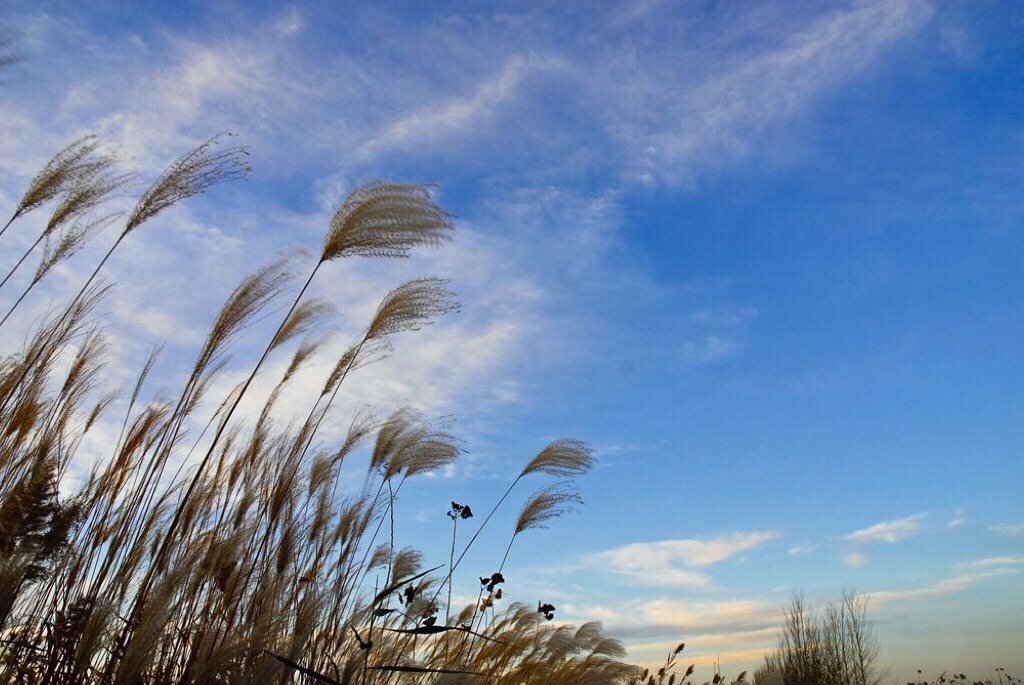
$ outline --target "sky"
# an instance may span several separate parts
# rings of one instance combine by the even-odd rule
[[[505,570],[509,597],[556,604],[558,620],[598,620],[642,662],[656,662],[681,640],[701,669],[718,659],[727,673],[753,668],[775,639],[781,613],[795,591],[819,608],[850,587],[866,594],[892,680],[949,669],[993,678],[996,666],[1024,674],[1024,516],[1019,505],[1024,477],[1024,276],[1024,4],[903,0],[840,2],[307,2],[48,3],[4,0],[0,29],[14,36],[23,61],[0,72],[0,210],[10,213],[29,179],[54,152],[84,133],[97,132],[147,181],[192,146],[225,129],[250,148],[253,173],[163,214],[118,250],[105,275],[118,283],[105,308],[112,341],[111,383],[128,383],[152,344],[167,341],[156,387],[175,388],[220,304],[240,277],[293,245],[316,252],[334,209],[350,189],[378,178],[435,184],[435,199],[456,216],[453,242],[406,260],[330,264],[315,289],[337,306],[335,345],[295,390],[294,408],[387,290],[412,277],[449,278],[462,312],[396,341],[394,354],[354,378],[347,406],[412,407],[428,416],[447,416],[467,454],[453,469],[411,485],[397,504],[399,537],[441,564],[447,554],[449,500],[486,510],[536,451],[555,438],[578,437],[594,446],[599,465],[578,484],[586,506],[518,539]],[[102,238],[45,282],[17,315],[25,327],[91,269]],[[469,589],[500,557],[517,511],[514,505],[496,517],[493,538],[467,558]],[[5,269],[33,236],[22,227],[0,253]],[[111,434],[100,425],[82,448],[100,455]],[[236,351],[242,359],[262,344],[255,336]],[[520,503],[542,479],[517,489]]]

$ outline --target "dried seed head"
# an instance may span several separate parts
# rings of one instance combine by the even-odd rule
[[[134,175],[127,173],[116,172],[117,158],[110,154],[95,155],[75,174],[61,200],[54,210],[43,231],[43,235],[48,235],[63,225],[86,215],[97,206],[116,197],[119,193],[134,180]]]
[[[537,472],[549,474],[561,478],[567,478],[582,475],[589,471],[594,463],[593,450],[588,444],[579,440],[567,439],[553,441],[534,457],[521,472],[520,477]]]
[[[285,383],[293,377],[302,367],[316,352],[322,345],[325,341],[324,337],[315,339],[305,339],[297,348],[281,380],[281,384]]]
[[[386,467],[399,451],[408,435],[415,429],[416,419],[414,414],[406,408],[401,408],[388,417],[380,427],[371,457],[369,468],[371,472],[379,468]]]
[[[129,217],[123,234],[126,234],[179,201],[196,195],[223,181],[246,178],[251,170],[248,161],[248,150],[242,146],[220,148],[220,143],[230,133],[221,133],[214,136],[193,150],[176,160],[144,193]]]
[[[425,278],[411,281],[396,288],[387,294],[379,306],[365,336],[366,341],[385,338],[400,332],[416,330],[431,323],[435,318],[458,310],[458,304],[453,300],[454,294],[444,288],[448,281],[436,278]]]
[[[448,239],[452,227],[450,214],[432,202],[426,186],[376,182],[357,188],[343,201],[332,219],[320,261],[327,261],[347,256],[407,257],[411,248],[423,245],[435,245]]]
[[[94,160],[93,154],[100,145],[98,137],[94,135],[87,135],[73,142],[56,154],[31,181],[15,212],[15,217],[20,216],[45,204],[69,189],[78,179],[80,174],[89,169]]]
[[[279,295],[292,277],[291,264],[291,256],[282,256],[244,278],[228,298],[222,307],[208,335],[195,366],[195,372],[200,372],[217,359],[224,349],[273,299]]]
[[[316,298],[311,298],[300,303],[292,312],[271,343],[271,350],[302,334],[314,327],[320,321],[335,313],[335,308],[329,303]]]
[[[421,473],[435,471],[455,461],[461,452],[454,442],[454,437],[435,422],[427,422],[415,419],[396,440],[397,447],[392,456],[385,466],[384,479],[391,478],[404,471],[406,478]]]
[[[83,245],[100,232],[114,220],[121,216],[118,212],[88,222],[76,221],[55,239],[48,235],[45,240],[43,255],[33,277],[33,282],[38,282],[51,270],[58,264],[73,256]]]
[[[361,346],[353,345],[345,350],[338,359],[327,379],[321,392],[321,397],[330,393],[336,388],[338,384],[350,371],[358,367],[358,357],[361,350]]]
[[[577,492],[565,483],[560,483],[540,490],[528,500],[521,511],[516,524],[515,531],[516,535],[528,529],[546,527],[546,522],[567,513],[574,505],[582,504],[582,499]]]

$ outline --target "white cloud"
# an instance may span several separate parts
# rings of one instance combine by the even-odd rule
[[[1020,524],[1012,524],[991,526],[989,530],[1000,535],[1012,537],[1017,537],[1024,536],[1024,523]]]
[[[884,604],[888,603],[924,600],[961,592],[981,581],[986,579],[1016,574],[1018,570],[1002,566],[998,566],[989,570],[965,573],[947,578],[923,587],[901,590],[885,590],[866,593],[873,604]]]
[[[593,604],[563,600],[561,606],[569,616],[602,620],[615,635],[634,641],[672,636],[677,640],[681,635],[716,634],[718,643],[726,643],[728,634],[737,635],[737,642],[744,642],[743,636],[751,637],[752,633],[776,626],[781,616],[782,606],[776,602],[757,599],[738,598],[707,600],[673,597],[659,597],[643,601],[619,601],[612,604]]]
[[[108,112],[95,124],[100,133],[118,142],[137,163],[154,166],[219,130],[229,129],[244,133],[250,142],[257,133],[266,136],[268,121],[259,117],[275,102],[292,102],[301,97],[300,84],[288,80],[277,60],[290,36],[259,30],[254,34],[216,43],[205,43],[174,36],[169,60],[149,69],[139,67],[117,75],[103,74],[92,80],[86,80],[78,87],[82,92],[88,87],[93,110]],[[110,99],[101,89],[112,87],[108,80],[113,77],[120,79],[125,96],[122,100]]]
[[[1011,566],[1024,564],[1024,556],[1020,555],[1014,556],[990,557],[976,560],[969,562],[969,566],[978,568]]]
[[[795,544],[788,549],[788,554],[796,556],[812,553],[818,549],[818,545],[813,543]]]
[[[711,325],[721,327],[741,325],[757,317],[759,312],[756,308],[748,307],[701,309],[693,312],[690,317],[694,323],[701,325]]]
[[[709,364],[731,356],[740,349],[739,342],[717,335],[706,335],[698,340],[684,342],[682,348],[682,356],[687,362],[702,364]]]
[[[712,580],[707,574],[694,570],[708,567],[764,545],[780,537],[778,530],[728,534],[707,540],[680,539],[643,543],[634,543],[593,555],[589,561],[613,572],[633,578],[651,586],[681,586],[697,588],[707,588]]]
[[[614,40],[597,47],[590,39],[551,40],[551,12],[528,12],[480,19],[470,31],[461,17],[442,12],[421,22],[379,24],[395,51],[362,50],[335,44],[313,56],[305,40],[317,12],[286,7],[259,22],[239,22],[238,28],[211,36],[165,32],[145,38],[90,34],[71,18],[25,14],[36,41],[95,46],[92,61],[62,59],[61,73],[48,75],[64,81],[63,101],[39,132],[101,125],[145,164],[223,127],[259,139],[259,151],[272,152],[276,164],[329,160],[337,171],[370,168],[391,151],[419,153],[426,142],[469,159],[494,154],[496,176],[510,172],[499,162],[529,154],[532,174],[576,175],[597,172],[633,179],[686,179],[697,169],[717,166],[749,153],[765,129],[807,111],[823,96],[870,68],[888,47],[913,34],[932,14],[925,0],[863,2],[807,20],[807,12],[790,12],[766,25],[723,17],[719,39],[704,40],[707,50],[681,50],[677,40],[650,41],[650,49],[637,53],[634,40]],[[656,10],[661,3],[642,0],[613,12],[594,13],[595,31],[610,24],[652,39],[654,28],[633,21]],[[4,105],[0,122],[21,121],[28,111],[23,106]],[[683,10],[674,30],[693,31]]]
[[[628,104],[628,110],[613,108],[612,132],[634,153],[630,176],[636,180],[649,182],[661,179],[686,181],[696,168],[715,166],[749,153],[764,130],[804,111],[826,94],[866,70],[891,45],[916,31],[932,15],[930,5],[920,0],[864,2],[826,16],[799,30],[788,26],[773,27],[783,37],[777,46],[736,60],[722,59],[728,66],[723,69],[691,69],[704,77],[701,83],[666,89],[661,82],[666,66],[656,73],[634,59],[622,63],[633,78],[620,77],[621,91],[615,102]],[[636,115],[639,108],[645,108],[643,117]],[[661,112],[664,116],[652,116],[651,112]]]
[[[608,30],[615,29],[632,23],[642,19],[658,9],[662,5],[664,4],[665,0],[634,0],[618,5],[607,25]]]
[[[849,568],[859,568],[865,565],[867,560],[863,554],[856,552],[851,552],[843,555],[843,564]]]
[[[471,96],[451,99],[407,114],[385,127],[383,131],[374,136],[361,147],[357,155],[361,159],[373,158],[386,151],[404,148],[421,146],[442,137],[465,131],[493,113],[494,109],[514,97],[522,82],[533,72],[557,68],[560,62],[556,59],[543,57],[533,54],[514,56],[508,60],[498,75],[477,85]]]
[[[946,528],[951,530],[959,528],[966,524],[965,509],[959,506],[954,512],[952,518],[946,523]]]
[[[294,6],[289,6],[285,10],[272,24],[275,30],[284,35],[292,35],[300,32],[306,27],[306,20],[300,11]]]
[[[882,542],[891,544],[918,534],[921,530],[921,525],[927,514],[922,513],[902,518],[883,522],[855,531],[845,536],[844,539],[859,543],[867,543]]]
[[[640,603],[640,620],[657,625],[675,625],[688,632],[692,631],[698,626],[702,626],[706,629],[726,627],[748,627],[774,623],[778,618],[778,607],[775,602],[745,599],[696,602],[689,600],[661,598]]]

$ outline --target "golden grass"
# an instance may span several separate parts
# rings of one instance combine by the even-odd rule
[[[313,683],[615,683],[633,681],[639,671],[623,662],[622,644],[603,636],[597,623],[576,628],[549,622],[554,607],[503,601],[504,577],[494,573],[481,588],[481,601],[460,608],[447,602],[460,562],[517,484],[526,477],[555,477],[558,482],[527,501],[512,536],[542,525],[578,499],[566,480],[586,474],[594,460],[589,446],[577,440],[555,440],[528,463],[456,556],[458,521],[471,525],[468,506],[454,516],[450,557],[428,572],[416,550],[395,550],[395,502],[406,480],[452,465],[462,451],[445,423],[402,410],[381,421],[366,413],[354,417],[345,436],[335,440],[322,429],[347,379],[363,365],[385,358],[395,335],[419,329],[458,308],[444,281],[419,278],[388,292],[361,334],[342,352],[304,413],[289,420],[273,419],[279,395],[323,343],[322,328],[332,306],[304,295],[323,262],[353,256],[404,257],[413,249],[439,245],[453,232],[450,216],[423,186],[377,182],[357,189],[342,202],[327,231],[322,252],[287,307],[279,306],[291,289],[301,258],[293,254],[257,269],[229,294],[177,393],[146,400],[147,385],[161,354],[157,343],[126,396],[111,394],[103,383],[107,344],[96,308],[106,291],[93,284],[112,251],[145,222],[179,201],[249,173],[244,148],[223,146],[223,134],[186,153],[143,192],[115,240],[73,298],[27,334],[22,352],[0,361],[0,680],[30,683]],[[33,180],[7,225],[17,230],[22,216],[51,203],[58,207],[39,241],[47,242],[34,286],[93,233],[95,209],[128,182],[94,136],[65,147]],[[222,397],[210,396],[226,369],[236,371],[231,344],[278,308],[286,310],[257,360],[243,367],[243,379]],[[69,495],[67,477],[86,432],[103,416],[121,427],[115,442]],[[291,359],[255,417],[237,410],[271,354]],[[370,462],[361,489],[346,488],[351,453],[366,447]],[[111,405],[125,408],[122,417],[110,418]]]

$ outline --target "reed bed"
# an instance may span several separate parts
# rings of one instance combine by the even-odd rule
[[[100,307],[109,287],[101,284],[104,264],[153,218],[179,202],[249,174],[247,151],[222,133],[186,153],[151,183],[124,215],[104,211],[112,197],[124,198],[133,181],[99,139],[89,135],[57,153],[31,182],[0,233],[0,245],[26,224],[24,217],[52,212],[0,286],[6,314],[0,326],[5,339],[25,338],[21,351],[0,360],[0,681],[15,683],[343,683],[347,685],[494,683],[634,683],[640,671],[623,662],[624,648],[592,622],[576,627],[555,622],[553,605],[507,601],[503,565],[521,532],[544,524],[580,501],[571,483],[593,466],[593,451],[579,440],[555,440],[529,461],[485,518],[453,501],[450,555],[430,561],[413,549],[395,549],[394,505],[406,481],[451,465],[462,452],[445,424],[404,409],[382,419],[359,412],[340,435],[326,418],[336,411],[348,381],[362,366],[385,358],[394,336],[419,329],[458,307],[441,279],[411,280],[388,293],[362,331],[341,352],[299,415],[281,420],[278,399],[323,344],[320,328],[330,306],[306,294],[325,263],[355,257],[398,258],[448,241],[453,223],[425,186],[382,182],[356,188],[338,207],[312,265],[293,257],[273,260],[242,280],[225,300],[178,391],[150,399],[147,382],[159,360],[157,346],[124,394],[112,393],[103,380],[109,351]],[[108,225],[121,228],[72,297],[28,331],[9,330],[11,312],[60,264]],[[497,534],[495,572],[480,579],[479,599],[464,606],[452,605],[452,584],[470,573],[460,565],[469,549],[487,539],[484,532]],[[83,469],[79,446],[100,420],[120,427],[105,454],[72,486],[68,476]],[[269,358],[289,359],[258,413],[244,412],[256,378],[272,373]],[[233,344],[276,319],[257,358],[236,363]],[[494,512],[515,495],[525,502],[513,532],[488,530]],[[360,489],[345,485],[357,451],[370,462]],[[13,275],[33,255],[39,262],[30,284],[15,292]],[[539,489],[533,496],[520,491],[531,479]],[[224,393],[228,372],[240,380]]]

